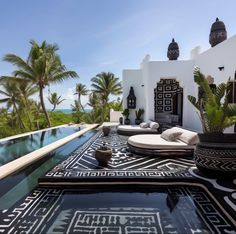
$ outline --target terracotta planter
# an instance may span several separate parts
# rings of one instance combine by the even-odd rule
[[[102,129],[104,136],[108,136],[110,132],[110,127],[108,126],[103,126]]]
[[[99,164],[99,165],[103,166],[107,166],[109,160],[111,159],[112,155],[112,149],[110,148],[106,148],[108,149],[97,149],[95,152],[95,157]]]
[[[198,169],[204,173],[215,175],[221,175],[223,172],[223,175],[236,175],[236,134],[216,134],[211,133],[207,134],[198,134],[200,142],[198,143],[194,152],[195,162]]]

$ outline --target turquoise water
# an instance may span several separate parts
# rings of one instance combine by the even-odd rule
[[[22,137],[21,137],[14,139],[1,142],[0,143],[0,166],[12,161],[20,157],[36,150],[43,147],[56,141],[72,134],[79,131],[81,129],[78,127],[60,127],[35,133]]]

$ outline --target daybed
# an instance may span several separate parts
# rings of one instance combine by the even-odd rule
[[[143,134],[158,134],[159,132],[158,128],[154,129],[150,128],[151,127],[145,128],[141,128],[140,125],[119,125],[117,128],[117,133],[121,135],[132,136],[132,135]]]
[[[196,143],[198,143],[198,137],[196,132],[191,131],[176,127],[171,128],[165,131],[161,134],[153,135],[148,134],[144,135],[137,135],[129,137],[127,144],[130,151],[131,152],[138,154],[153,156],[192,156],[195,148]]]

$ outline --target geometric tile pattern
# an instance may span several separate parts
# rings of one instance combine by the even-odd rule
[[[89,142],[83,148],[76,151],[67,159],[46,174],[45,178],[55,177],[55,178],[78,177],[85,177],[89,176],[93,177],[100,176],[119,177],[123,175],[124,177],[148,177],[146,176],[155,177],[192,177],[190,173],[186,170],[190,167],[194,166],[193,158],[170,158],[141,156],[129,152],[127,148],[127,137],[119,135],[112,131],[108,137],[104,137],[100,132]],[[107,168],[98,165],[98,163],[94,155],[95,150],[100,147],[104,143],[113,150],[112,157],[108,164]]]
[[[142,156],[130,153],[126,148],[127,137],[117,135],[114,130],[106,138],[99,132],[86,143],[75,151],[66,159],[50,171],[41,179],[45,181],[71,180],[76,179],[81,182],[92,181],[96,189],[89,187],[55,188],[38,187],[28,196],[9,209],[0,211],[0,233],[89,233],[236,233],[236,178],[207,177],[199,173],[195,166],[192,158],[158,157]],[[104,142],[114,151],[107,168],[99,166],[94,156],[95,149],[101,146]],[[98,187],[98,182],[102,183],[106,182],[105,188]],[[117,186],[116,181],[123,181]]]
[[[39,180],[42,182],[49,181],[50,183],[62,180],[64,181],[74,179],[78,182],[84,183],[88,180],[95,183],[100,182],[105,182],[110,181],[111,183],[120,182],[133,181],[142,183],[154,181],[163,182],[171,180],[171,181],[176,182],[197,183],[204,184],[220,203],[224,206],[226,211],[236,219],[236,178],[212,177],[207,177],[198,173],[193,158],[169,157],[158,157],[142,156],[131,153],[127,150],[127,137],[119,135],[113,130],[108,137],[104,137],[100,131],[88,142],[81,148],[76,151],[66,160],[47,173],[44,177]],[[108,147],[111,147],[113,151],[112,157],[108,164],[107,169],[99,166],[94,156],[94,151],[104,143],[106,143]]]
[[[234,233],[236,229],[233,223],[226,217],[221,209],[208,193],[206,188],[199,186],[184,186],[179,185],[172,187],[167,184],[158,188],[148,188],[140,191],[136,189],[133,193],[122,190],[118,190],[110,192],[106,191],[101,194],[95,194],[99,191],[85,191],[66,189],[53,189],[39,188],[35,190],[22,202],[11,209],[4,211],[0,214],[2,218],[0,221],[0,232],[5,233],[100,233],[199,233]],[[113,200],[106,200],[110,196],[114,196]],[[140,202],[133,203],[133,199],[138,199]]]

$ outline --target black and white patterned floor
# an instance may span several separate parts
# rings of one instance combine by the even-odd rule
[[[38,233],[132,233],[236,233],[236,178],[222,178],[207,177],[199,173],[195,166],[192,158],[174,158],[148,157],[132,154],[126,148],[127,137],[117,135],[114,129],[109,136],[105,138],[100,131],[84,145],[73,153],[64,161],[51,170],[43,177],[39,179],[39,187],[23,200],[10,209],[0,211],[0,232],[13,233],[19,232]],[[104,142],[113,149],[112,158],[106,168],[99,166],[94,156],[94,150],[101,146]]]

